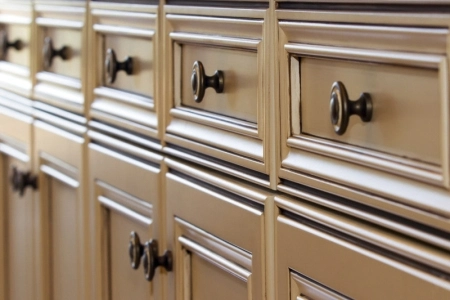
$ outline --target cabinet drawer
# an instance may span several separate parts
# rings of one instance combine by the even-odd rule
[[[269,196],[263,192],[235,181],[231,181],[207,171],[201,170],[171,159],[164,159],[170,169],[166,176],[166,190],[168,219],[169,249],[173,249],[175,262],[171,285],[176,296],[171,295],[168,299],[183,299],[181,295],[192,295],[190,299],[265,299],[265,290],[263,282],[264,264],[264,217],[262,204]],[[248,202],[241,201],[246,197]]]
[[[79,114],[84,113],[84,95],[82,86],[85,82],[84,68],[86,60],[85,50],[87,40],[84,28],[85,4],[81,1],[67,1],[58,3],[37,3],[35,7],[36,13],[35,21],[37,25],[36,46],[37,53],[35,53],[37,66],[36,81],[36,85],[34,88],[34,98],[47,103]]]
[[[153,5],[130,7],[118,4],[107,4],[92,2],[90,6],[91,30],[95,41],[92,45],[92,62],[96,67],[92,69],[94,84],[93,95],[94,99],[90,108],[91,114],[94,118],[121,128],[154,138],[158,138],[157,131],[158,124],[157,117],[157,101],[158,87],[155,81],[163,78],[158,78],[157,40],[157,6]]]
[[[172,69],[171,83],[173,94],[173,102],[169,108],[170,119],[168,121],[166,140],[170,143],[210,156],[267,174],[267,167],[264,154],[266,134],[268,94],[265,75],[263,32],[264,15],[255,14],[247,19],[243,18],[237,19],[229,16],[211,17],[175,14],[166,14],[167,22],[171,53],[170,62]]]
[[[19,3],[4,3],[0,4],[0,38],[2,46],[0,52],[0,87],[4,88],[8,90],[27,97],[31,97],[31,80],[30,65],[31,35],[32,7],[30,1],[22,1]]]
[[[282,160],[280,176],[304,184],[305,176],[325,179],[338,184],[398,200],[409,205],[420,206],[426,202],[412,193],[399,195],[397,183],[412,186],[420,184],[422,188],[436,194],[440,194],[439,187],[449,187],[448,140],[448,71],[446,49],[448,30],[445,26],[432,28],[373,25],[378,19],[374,16],[367,19],[367,24],[336,24],[323,22],[280,21],[280,50],[283,54],[280,63],[282,77],[281,82]],[[389,178],[390,184],[381,188],[374,178],[385,179]]]
[[[103,73],[105,86],[141,95],[151,99],[154,98],[153,78],[154,74],[154,46],[151,39],[145,39],[137,37],[123,36],[111,34],[102,35],[104,47],[102,55],[98,59],[99,64],[103,69]],[[128,58],[132,67],[128,70],[121,70],[114,74],[114,82],[112,79],[112,71],[108,67],[113,61],[112,55],[107,53],[114,51],[115,58],[118,63],[126,62]],[[149,37],[151,36],[151,32],[149,32]],[[111,59],[110,64],[107,62]]]
[[[409,257],[420,256],[424,259],[434,260],[438,268],[448,268],[449,258],[447,251],[423,245],[382,230],[325,211],[321,211],[313,207],[300,205],[289,202],[290,208],[284,205],[283,208],[292,209],[297,206],[295,215],[284,210],[277,218],[276,227],[276,262],[278,278],[278,299],[421,299],[425,298],[436,299],[447,299],[450,295],[450,282],[445,272],[438,271],[408,259],[400,258],[391,252],[382,250],[378,246],[398,248],[396,252],[411,251]],[[348,232],[337,232],[343,228],[347,228]],[[335,228],[326,227],[334,222]],[[288,204],[287,200],[281,200],[281,204]],[[377,243],[377,247],[370,243]]]

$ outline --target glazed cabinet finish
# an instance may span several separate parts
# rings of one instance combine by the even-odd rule
[[[159,294],[161,290],[159,286],[146,280],[144,273],[143,259],[139,255],[136,269],[132,268],[130,260],[130,251],[131,236],[133,232],[138,235],[140,245],[144,246],[146,242],[159,237],[157,224],[160,201],[160,189],[161,183],[160,164],[163,157],[153,152],[145,151],[127,144],[91,131],[89,135],[95,139],[106,140],[108,147],[93,143],[89,144],[89,159],[90,209],[94,217],[95,238],[92,256],[94,260],[95,274],[95,299],[123,299],[127,298],[146,299],[161,299]],[[143,155],[140,159],[136,155]],[[160,278],[155,278],[157,283]]]
[[[450,282],[438,271],[431,271],[411,262],[397,254],[410,251],[409,257],[413,257],[439,261],[435,267],[448,270],[450,260],[447,251],[441,251],[399,236],[394,236],[388,231],[341,216],[298,201],[296,202],[280,197],[275,199],[281,210],[276,221],[276,248],[277,295],[278,299],[421,299],[425,298],[436,299],[447,299],[450,294]]]
[[[169,291],[169,299],[197,300],[216,299],[265,299],[265,247],[264,240],[265,228],[263,202],[270,197],[263,192],[215,174],[166,158],[165,161],[169,168],[166,178],[166,189],[168,248],[174,252],[174,272],[169,274],[169,286],[176,288]]]
[[[34,299],[35,278],[33,262],[34,258],[33,244],[34,230],[34,190],[27,187],[22,194],[13,188],[11,181],[15,169],[20,172],[32,172],[32,117],[8,109],[0,106],[0,122],[2,126],[0,133],[0,191],[1,195],[0,210],[0,218],[1,222],[0,229],[0,263],[0,299],[5,300]]]
[[[85,211],[86,207],[84,167],[85,140],[82,136],[63,130],[53,125],[37,120],[34,124],[34,133],[35,145],[34,162],[39,178],[39,195],[36,201],[38,218],[36,232],[36,244],[35,249],[39,275],[38,284],[39,288],[38,299],[85,299],[86,269],[85,244],[87,240],[84,233],[88,224]]]
[[[36,71],[35,78],[36,82],[33,95],[34,99],[41,101],[59,108],[79,114],[85,114],[86,62],[87,57],[86,53],[87,39],[85,21],[86,5],[84,1],[69,1],[54,3],[43,1],[36,1],[34,5],[36,29],[36,44],[35,65]]]
[[[33,9],[30,1],[0,1],[0,33],[2,42],[7,41],[8,47],[2,47],[0,51],[0,87],[25,97],[30,97],[32,92],[32,85],[33,55],[34,47],[32,35],[33,26],[32,25],[32,19]]]

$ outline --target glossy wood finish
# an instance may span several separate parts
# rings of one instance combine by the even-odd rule
[[[270,196],[262,191],[204,170],[198,169],[166,157],[165,161],[169,169],[166,175],[166,186],[168,249],[174,252],[174,272],[169,274],[169,285],[176,288],[170,290],[168,299],[230,299],[265,299],[265,273],[264,269],[265,249],[263,236],[265,235],[263,204]]]
[[[85,114],[85,91],[87,55],[85,54],[87,50],[87,29],[85,25],[86,2],[82,1],[71,1],[56,3],[51,3],[43,1],[39,1],[35,3],[36,43],[35,65],[36,69],[36,84],[34,88],[34,98],[38,100],[65,110],[80,114]],[[51,66],[45,67],[43,51],[45,38],[51,38],[54,50],[60,50],[63,46],[67,47],[67,58],[63,59],[58,56],[53,58]]]
[[[94,263],[96,277],[95,286],[95,299],[116,299],[133,298],[160,299],[160,286],[150,283],[145,279],[142,262],[137,270],[132,269],[128,251],[130,234],[133,230],[138,234],[142,245],[151,239],[158,239],[159,221],[160,190],[161,180],[159,166],[162,159],[160,155],[140,149],[98,133],[89,132],[92,139],[106,143],[109,147],[100,146],[93,143],[89,144],[89,154],[90,209],[94,217],[93,221],[95,230],[94,249],[91,253]],[[145,157],[147,164],[137,159],[136,155]],[[154,278],[158,284],[159,278]]]
[[[34,191],[28,188],[22,197],[17,191],[13,191],[11,183],[12,169],[15,168],[27,172],[32,170],[31,157],[32,147],[31,143],[32,129],[32,118],[25,115],[0,106],[0,122],[2,126],[0,133],[0,178],[1,182],[0,187],[1,198],[0,205],[0,217],[1,221],[0,230],[0,271],[0,299],[4,300],[35,299],[35,274],[33,270],[34,250]]]
[[[34,159],[35,168],[39,173],[39,182],[40,188],[36,202],[38,215],[35,236],[38,245],[35,249],[37,260],[37,271],[39,275],[37,299],[80,299],[86,297],[87,282],[85,282],[87,267],[86,246],[88,241],[84,231],[88,229],[87,216],[87,208],[83,158],[85,157],[85,141],[83,137],[41,121],[34,121],[35,150]]]
[[[32,35],[32,7],[30,2],[26,1],[16,1],[7,3],[3,1],[0,5],[0,29],[6,34],[9,41],[13,42],[20,39],[22,46],[20,51],[10,47],[0,62],[0,87],[7,90],[26,97],[31,97],[32,86],[33,56],[31,55],[35,48],[34,47]]]
[[[266,159],[269,150],[267,145],[268,133],[265,122],[269,113],[266,106],[267,96],[264,57],[267,46],[264,42],[264,21],[266,16],[263,11],[243,11],[239,19],[234,18],[233,10],[218,10],[216,16],[208,16],[211,10],[175,7],[166,7],[166,36],[168,87],[169,99],[174,99],[168,107],[166,134],[164,138],[166,142],[217,159],[215,163],[220,165],[220,160],[259,172],[261,178],[270,172]],[[224,76],[224,88],[222,93],[218,93],[212,88],[206,89],[204,99],[199,103],[194,102],[191,78],[195,61],[202,62],[206,75],[211,76],[217,71],[222,71]],[[253,181],[261,185],[260,178],[249,179]],[[219,165],[215,168],[227,170]],[[266,178],[265,185],[271,185]]]
[[[283,199],[276,202],[281,204],[281,208],[289,210],[293,208],[300,213],[297,220],[291,215],[284,215],[284,209],[277,218],[276,228],[277,278],[278,291],[277,295],[279,299],[398,299],[402,298],[419,299],[430,297],[437,299],[444,299],[449,297],[450,285],[448,281],[427,269],[420,269],[406,262],[402,262],[400,257],[388,253],[386,249],[375,248],[383,243],[389,247],[398,244],[404,250],[413,247],[416,254],[422,254],[429,259],[440,259],[439,268],[450,262],[448,252],[440,252],[433,248],[429,248],[409,239],[403,239],[399,236],[392,236],[389,232],[336,215],[328,211],[321,210],[313,206]],[[334,228],[326,227],[326,219],[342,221],[349,232],[344,231],[339,232]],[[360,232],[360,237],[353,234],[356,230]]]
[[[307,15],[297,11],[279,10],[277,14],[279,21],[279,38],[278,50],[280,59],[281,157],[279,177],[386,210],[412,217],[416,209],[425,209],[433,214],[447,214],[447,206],[449,177],[448,144],[448,85],[446,40],[448,36],[448,30],[442,19],[435,22],[433,29],[426,25],[425,20],[412,14],[399,14],[394,16],[382,13],[372,16],[356,12],[345,15],[350,19],[332,13]],[[331,84],[340,80],[346,87],[351,99],[357,99],[362,92],[370,93],[373,101],[373,116],[370,122],[364,123],[357,117],[351,117],[348,131],[340,137],[334,133],[329,110]],[[428,224],[436,224],[437,218],[423,214],[420,219]],[[377,200],[377,196],[393,200],[397,203]],[[281,183],[279,190],[288,191],[289,187]]]
[[[131,6],[91,2],[89,6],[90,12],[90,54],[90,65],[96,66],[90,69],[90,82],[92,101],[90,107],[90,116],[102,122],[110,124],[127,132],[131,131],[148,138],[159,139],[158,128],[158,98],[161,91],[157,83],[159,75],[158,43],[159,39],[158,32],[158,11],[157,6],[150,5],[146,6]],[[118,62],[122,62],[129,56],[132,60],[133,70],[129,75],[122,71],[118,72],[113,84],[107,81],[106,74],[105,58],[108,49],[112,49],[115,53]]]

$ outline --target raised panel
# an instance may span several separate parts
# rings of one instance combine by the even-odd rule
[[[170,293],[169,299],[197,300],[210,299],[265,299],[264,258],[264,215],[259,201],[269,196],[263,192],[226,179],[209,172],[191,167],[166,158],[166,161],[171,168],[166,175],[166,185],[168,248],[174,252],[174,274],[169,273],[169,284],[175,287],[173,293]],[[247,195],[250,202],[245,201],[242,195]]]
[[[0,235],[1,239],[0,244],[2,247],[0,270],[2,281],[2,288],[0,294],[0,299],[8,300],[35,299],[34,284],[35,275],[32,271],[31,265],[34,260],[33,244],[34,228],[33,190],[26,189],[24,195],[20,195],[18,191],[13,191],[11,183],[12,169],[17,168],[18,170],[26,172],[30,170],[29,162],[24,161],[1,152],[0,162],[1,168],[1,191],[0,217],[2,221],[0,228]]]
[[[84,138],[78,136],[37,120],[34,124],[35,148],[35,165],[39,173],[39,197],[36,202],[38,217],[36,232],[36,236],[39,247],[36,247],[37,259],[37,271],[39,275],[38,286],[39,284],[38,299],[74,299],[87,298],[87,287],[89,283],[89,276],[85,254],[88,240],[85,234],[88,216],[85,210],[86,202],[83,174]]]
[[[446,274],[450,258],[447,250],[439,249],[371,225],[298,201],[282,199],[276,199],[281,210],[276,220],[275,242],[276,248],[277,298],[282,299],[326,299],[420,299],[426,298],[447,299],[450,293],[450,282]],[[340,222],[342,226],[334,226]]]
[[[122,299],[126,298],[149,299],[159,299],[160,291],[158,284],[147,281],[145,277],[142,258],[137,269],[132,269],[129,250],[131,232],[137,233],[142,246],[152,239],[158,239],[159,235],[158,215],[160,188],[161,187],[159,164],[163,157],[158,155],[105,136],[91,132],[90,134],[95,140],[101,139],[111,146],[111,148],[89,143],[89,157],[90,169],[89,173],[91,208],[93,213],[94,229],[91,233],[95,238],[94,248],[91,252],[94,262],[96,276],[95,295],[96,299]],[[160,282],[157,274],[152,281]],[[141,159],[137,159],[136,154],[143,155]]]
[[[167,37],[166,42],[168,69],[170,78],[169,85],[171,104],[167,106],[169,116],[167,120],[165,140],[171,146],[172,144],[201,154],[195,158],[187,156],[183,157],[192,160],[209,160],[208,165],[212,160],[207,157],[217,158],[211,166],[217,169],[231,171],[219,165],[231,163],[249,170],[239,170],[239,173],[251,173],[250,170],[257,171],[262,178],[269,173],[266,159],[269,155],[266,146],[268,113],[268,86],[265,75],[268,67],[264,58],[267,47],[264,41],[264,18],[233,18],[229,16],[216,17],[168,13],[166,17]],[[263,180],[252,180],[259,183]],[[171,153],[177,155],[176,150]],[[215,88],[213,82],[217,82]]]
[[[34,260],[34,200],[33,189],[27,187],[22,195],[13,189],[12,178],[15,169],[20,172],[32,172],[31,158],[32,144],[31,146],[32,118],[26,115],[8,109],[2,106],[0,110],[0,153],[0,250],[0,300],[8,300],[35,299],[35,275],[32,271],[32,264]]]
[[[95,66],[91,70],[93,100],[90,109],[92,117],[119,128],[138,133],[145,136],[160,139],[157,133],[158,119],[157,115],[159,90],[161,85],[156,83],[162,78],[159,74],[158,44],[159,40],[157,27],[158,21],[157,6],[148,5],[148,6],[133,7],[123,10],[115,6],[105,6],[99,3],[91,3],[90,23],[93,25],[90,29],[93,38],[91,48],[91,64]],[[122,65],[122,69],[127,67],[128,71],[118,69],[121,62],[129,62]],[[118,72],[113,72],[114,68]]]

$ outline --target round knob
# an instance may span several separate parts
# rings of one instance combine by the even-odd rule
[[[134,269],[138,269],[138,268],[140,264],[141,258],[143,254],[143,246],[140,242],[140,240],[139,236],[136,232],[132,231],[130,234],[129,245],[129,249],[128,247],[131,266]]]
[[[37,189],[37,177],[32,175],[31,176],[31,172],[26,172],[20,171],[15,167],[13,167],[13,172],[11,178],[11,182],[13,189],[13,191],[18,191],[21,197],[24,194],[26,187],[30,186],[31,187],[35,190]]]
[[[158,244],[156,240],[151,240],[146,242],[144,250],[143,258],[143,262],[145,277],[148,281],[152,281],[153,277],[154,277],[156,268],[160,266],[165,268],[168,272],[172,270],[173,261],[172,256],[172,252],[168,250],[162,256],[158,256]]]
[[[126,57],[124,61],[122,62],[118,62],[116,56],[116,55],[113,49],[109,48],[106,53],[105,64],[106,81],[110,84],[114,83],[116,78],[117,72],[122,70],[126,72],[126,74],[131,75],[133,72],[133,59],[130,57]]]
[[[368,93],[362,93],[357,101],[350,101],[345,87],[341,82],[334,82],[332,86],[330,100],[330,113],[332,125],[334,126],[334,131],[339,135],[344,134],[347,128],[350,116],[353,115],[358,115],[363,122],[369,122],[372,116],[373,108],[371,97]]]
[[[200,103],[203,99],[205,92],[206,88],[211,87],[215,89],[216,93],[222,93],[224,88],[224,75],[222,70],[216,70],[213,76],[207,76],[204,69],[203,64],[199,61],[195,61],[193,67],[191,78],[191,83],[193,91],[194,99],[195,102]]]
[[[8,51],[9,47],[19,51],[23,48],[23,43],[22,41],[18,39],[13,42],[9,42],[6,30],[2,30],[1,32],[0,30],[0,59],[4,60]]]
[[[51,37],[47,37],[44,39],[43,54],[44,68],[47,69],[51,67],[53,59],[58,56],[63,60],[67,60],[69,57],[70,53],[70,49],[68,46],[64,46],[57,50],[53,48],[53,42]]]

